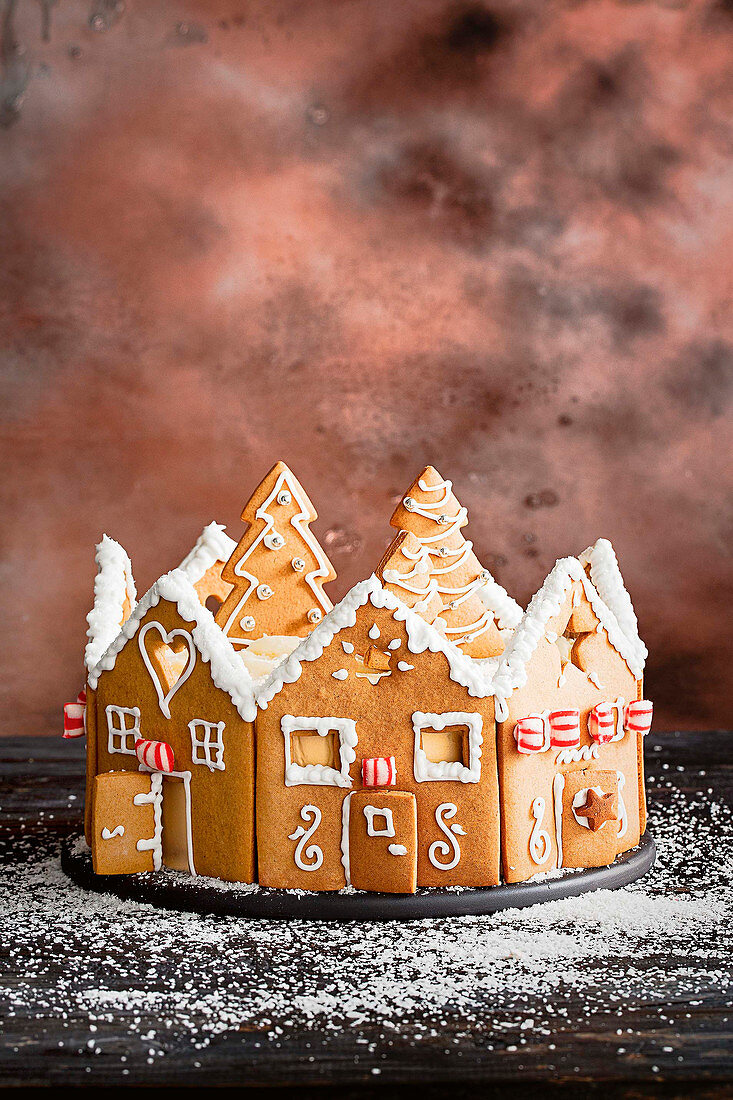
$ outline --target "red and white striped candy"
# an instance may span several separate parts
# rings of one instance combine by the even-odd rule
[[[651,701],[646,700],[632,701],[625,707],[624,714],[624,728],[628,731],[645,735],[649,732],[652,723],[653,705]]]
[[[580,718],[579,711],[574,709],[552,711],[549,715],[550,731],[550,745],[555,748],[568,748],[580,746]]]
[[[616,731],[615,708],[611,703],[603,702],[593,707],[589,715],[588,724],[590,736],[595,744],[602,745],[609,743],[613,738]]]
[[[514,727],[514,735],[519,753],[527,754],[542,751],[545,739],[544,732],[544,719],[538,715],[531,715],[519,720]]]
[[[86,701],[86,692],[83,688],[78,694],[76,703],[68,703],[64,705],[64,719],[63,738],[67,739],[71,739],[83,736],[85,732],[84,718]]]
[[[172,772],[174,768],[174,754],[171,746],[164,742],[155,741],[139,738],[135,742],[135,750],[138,760],[151,769],[166,773]]]
[[[396,771],[395,756],[383,758],[363,758],[362,763],[362,782],[365,787],[379,787],[396,785]]]

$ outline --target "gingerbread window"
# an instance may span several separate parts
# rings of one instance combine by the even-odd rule
[[[108,752],[135,756],[135,740],[141,736],[140,727],[140,711],[137,707],[129,708],[112,705],[108,705],[105,709],[108,729]]]
[[[414,775],[417,782],[442,781],[456,781],[466,783],[478,783],[480,778],[483,718],[477,712],[454,712],[432,713],[415,712],[412,716],[414,736]]]
[[[223,734],[225,727],[225,722],[214,723],[202,720],[195,719],[188,722],[192,743],[192,763],[207,766],[210,771],[217,770],[226,770],[223,758],[224,750]]]
[[[333,717],[299,716],[286,715],[280,720],[285,744],[285,786],[302,785],[332,785],[349,788],[353,784],[348,770],[356,757],[355,748],[358,741],[354,720]]]

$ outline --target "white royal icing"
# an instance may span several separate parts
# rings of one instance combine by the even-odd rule
[[[133,799],[133,805],[140,805],[152,804],[154,812],[154,833],[152,838],[144,838],[137,841],[136,850],[141,851],[151,850],[153,857],[153,866],[156,871],[162,867],[162,776],[160,772],[155,772],[150,775],[150,792],[137,794]]]
[[[336,670],[332,673],[332,677],[338,680],[346,680],[348,677],[348,670],[344,668]]]
[[[419,782],[454,780],[464,783],[478,783],[480,779],[483,737],[482,733],[483,723],[482,715],[477,712],[453,712],[435,713],[415,712],[411,715],[414,734],[414,759],[413,768],[415,780]],[[469,763],[467,767],[459,761],[434,762],[429,760],[421,746],[421,731],[427,728],[440,731],[452,725],[468,726]]]
[[[196,584],[212,566],[220,562],[225,563],[229,559],[236,548],[237,543],[226,534],[224,526],[218,523],[212,522],[204,528],[193,547],[180,564],[178,568],[185,574],[192,584]]]
[[[388,846],[388,851],[391,855],[396,856],[402,856],[407,855],[408,849],[404,844],[393,843]]]
[[[322,849],[316,844],[305,846],[319,827],[322,817],[321,810],[315,806],[308,804],[301,808],[300,815],[304,822],[310,822],[309,828],[301,825],[287,838],[298,841],[294,854],[294,860],[299,869],[306,871],[316,871],[322,866],[324,857]]]
[[[317,563],[317,567],[305,575],[305,581],[324,613],[331,610],[332,604],[317,582],[332,575],[327,557],[308,527],[311,515],[310,510],[301,490],[288,470],[283,470],[278,477],[273,489],[256,512],[256,518],[264,522],[263,529],[248,548],[234,567],[234,574],[246,580],[248,585],[223,627],[225,635],[241,615],[243,607],[253,591],[257,590],[260,599],[269,598],[260,594],[260,589],[269,587],[261,585],[258,578],[247,571],[246,565],[252,554],[275,528],[275,518],[268,510],[276,500],[279,504],[289,504],[293,498],[301,510],[289,520],[298,536],[307,544]],[[303,560],[295,558],[292,567],[300,571],[294,562]],[[238,646],[237,639],[233,639],[233,644]]]
[[[376,623],[373,624],[368,633],[369,639],[375,640],[379,638],[381,633],[379,628]]]
[[[190,629],[196,649],[204,661],[208,663],[211,677],[216,686],[227,693],[243,719],[253,722],[256,710],[251,677],[211,613],[200,601],[192,584],[183,572],[175,570],[160,578],[143,597],[112,643],[88,675],[89,686],[95,689],[102,672],[113,670],[118,655],[137,632],[143,617],[162,600],[175,605],[182,619],[194,624]]]
[[[117,542],[105,534],[96,548],[95,557],[97,569],[94,585],[94,600],[92,609],[87,616],[88,628],[87,633],[88,641],[85,651],[85,667],[91,671],[118,635],[122,625],[124,605],[126,598],[130,606],[130,612],[134,611],[137,596],[129,556]]]
[[[557,869],[561,868],[563,861],[562,828],[562,801],[565,784],[565,777],[561,774],[555,774],[553,781],[553,800],[557,853]]]
[[[175,628],[169,631],[165,630],[161,623],[155,620],[151,620],[142,627],[138,634],[138,645],[149,675],[155,687],[161,711],[166,718],[170,718],[170,703],[173,697],[191,675],[196,662],[196,651],[191,633],[182,628]],[[145,645],[145,638],[148,632],[153,629],[157,630],[165,644],[169,645],[174,638],[179,637],[184,639],[188,650],[188,658],[186,666],[183,672],[166,693],[160,680],[159,674],[153,665]]]
[[[618,838],[620,839],[625,835],[628,825],[628,819],[626,807],[622,792],[625,786],[625,776],[623,772],[619,771],[616,772],[618,783],[618,815],[619,819]]]
[[[355,722],[349,719],[330,717],[300,716],[284,715],[281,719],[281,729],[284,736],[285,748],[285,786],[306,785],[317,785],[347,787],[353,786],[349,768],[356,758],[355,748],[358,742]],[[291,732],[314,730],[322,737],[337,730],[339,741],[340,768],[331,767],[327,765],[313,764],[302,766],[292,762],[290,736]]]
[[[570,748],[562,749],[557,755],[555,759],[555,764],[559,765],[594,759],[598,759],[599,749],[597,743],[579,748]]]
[[[534,822],[529,842],[529,852],[534,863],[540,865],[546,862],[550,853],[551,843],[549,833],[540,827],[543,820],[545,811],[545,800],[541,797],[536,797],[532,803],[531,811]]]
[[[107,840],[112,839],[117,836],[123,837],[125,833],[125,827],[120,824],[110,831],[107,827],[103,827],[101,833],[102,839]]]
[[[382,808],[369,805],[365,805],[363,810],[367,823],[367,836],[372,837],[382,836],[391,837],[396,836],[395,831],[393,817],[393,811],[389,808]],[[374,820],[381,816],[384,820],[384,828],[377,828]]]
[[[428,851],[428,857],[432,865],[439,870],[450,870],[457,865],[461,857],[461,850],[455,834],[460,835],[466,835],[465,830],[458,824],[449,825],[445,823],[457,814],[457,806],[453,803],[446,802],[439,805],[435,812],[435,819],[438,826],[447,838],[449,843],[444,840],[437,840],[430,847]],[[441,862],[437,856],[450,856],[449,862]]]

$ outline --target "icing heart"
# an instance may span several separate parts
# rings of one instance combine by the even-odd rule
[[[196,659],[196,653],[191,634],[183,628],[175,628],[167,633],[158,621],[151,621],[142,628],[138,636],[138,644],[147,669],[155,687],[161,711],[166,718],[170,718],[170,705],[171,699],[192,673]],[[145,636],[150,629],[157,630],[165,644],[169,646],[174,637],[182,637],[186,643],[189,655],[188,662],[184,671],[175,683],[166,693],[163,689],[159,676],[151,661],[145,645]]]

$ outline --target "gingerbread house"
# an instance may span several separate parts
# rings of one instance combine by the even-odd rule
[[[601,866],[613,862],[617,854],[637,845],[643,828],[642,790],[638,774],[643,767],[637,731],[650,707],[641,700],[642,655],[638,646],[627,636],[577,558],[561,559],[533,598],[504,653],[492,681],[497,717],[497,742],[502,811],[502,862],[505,881],[518,882],[552,868]]]
[[[557,868],[602,866],[637,844],[644,829],[643,736],[651,722],[651,704],[642,698],[646,652],[613,549],[606,540],[556,564],[525,613],[483,568],[461,533],[468,518],[448,482],[428,466],[401,500],[392,521],[400,529],[374,574],[358,584],[334,608],[321,586],[336,574],[309,528],[316,511],[292,471],[278,462],[242,512],[249,526],[238,544],[218,524],[209,524],[177,570],[163,576],[138,603],[129,558],[107,535],[96,550],[98,571],[86,649],[87,697],[69,705],[68,736],[87,733],[87,837],[98,873],[131,873],[166,868],[280,889],[410,892],[418,888],[489,887],[501,881],[518,882]]]
[[[97,872],[104,873],[122,869],[155,870],[165,867],[234,881],[253,882],[255,875],[254,783],[255,779],[254,719],[255,709],[250,676],[184,572],[179,569],[163,576],[139,602],[117,636],[87,675],[87,795],[89,836]],[[134,784],[125,773],[138,773]]]
[[[257,690],[257,817],[259,880],[265,886],[333,891],[352,884],[359,889],[407,893],[417,886],[495,885],[499,874],[499,822],[493,703],[487,671],[462,653],[372,576],[356,586]]]

